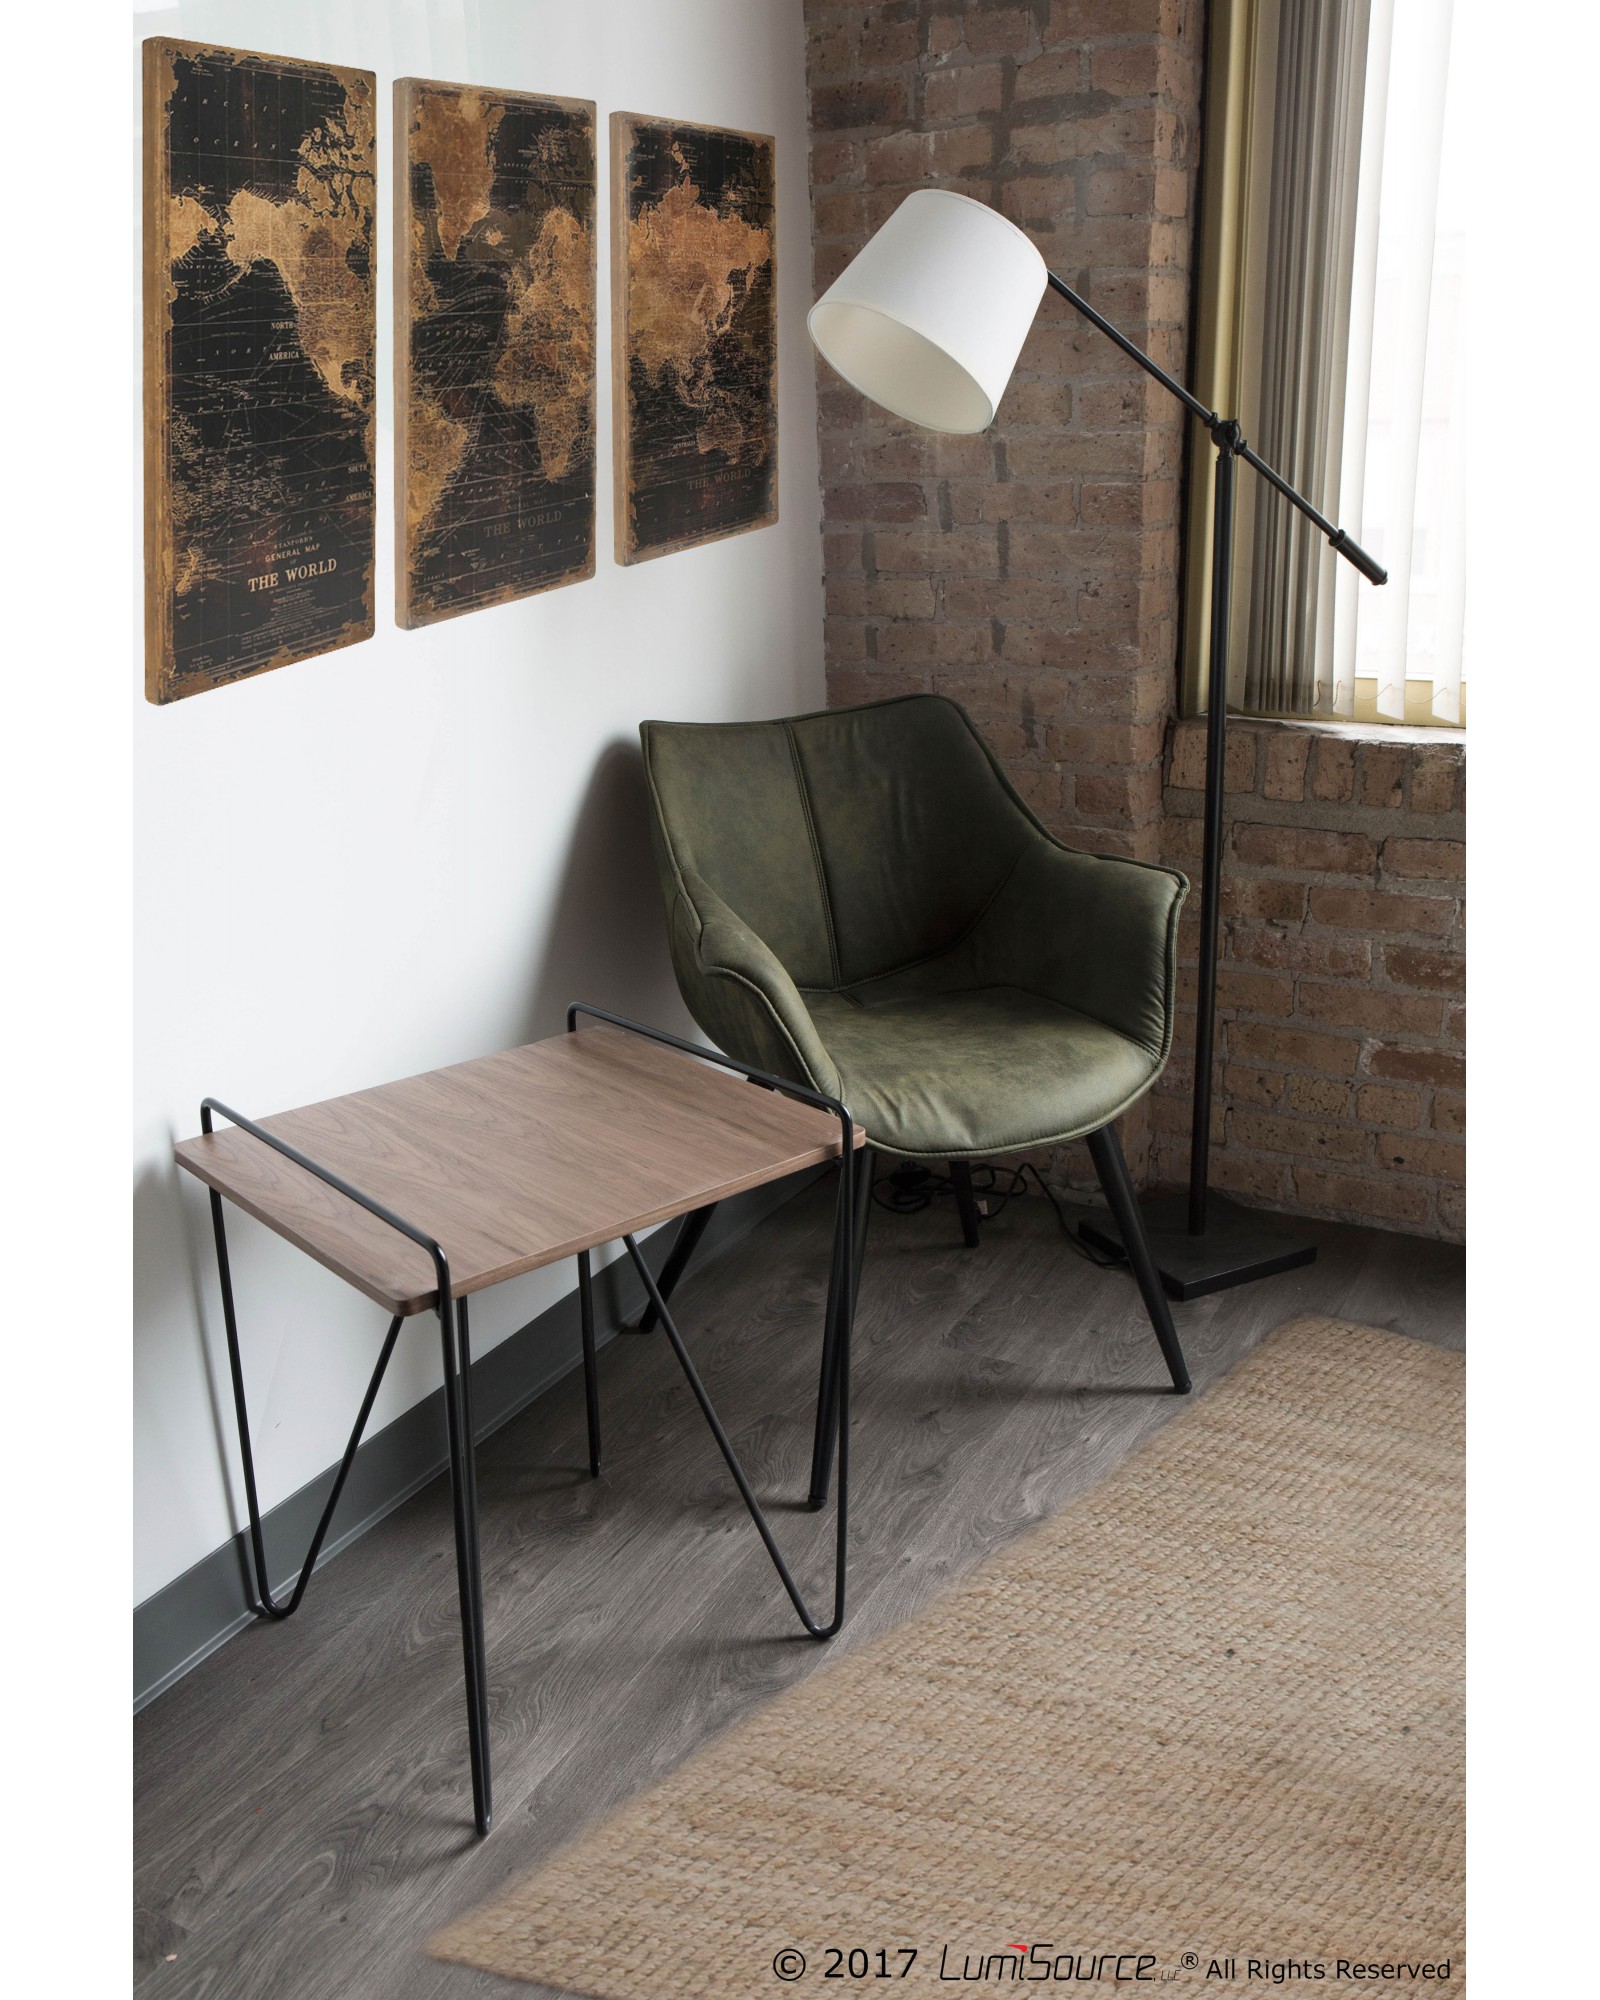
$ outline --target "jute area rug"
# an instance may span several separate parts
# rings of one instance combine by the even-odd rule
[[[430,1943],[435,1956],[607,2000],[731,2000],[793,1992],[933,1993],[1023,1985],[1368,1995],[1463,1990],[1462,1357],[1371,1328],[1305,1318],[1283,1328],[1108,1478],[911,1622],[806,1679],[563,1852],[502,1901],[450,1926]]]

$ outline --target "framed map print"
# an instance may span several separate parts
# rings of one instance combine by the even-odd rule
[[[146,695],[165,703],[368,638],[373,632],[375,348],[375,76],[363,71],[159,38],[144,42],[144,163],[146,586]]]
[[[777,489],[774,142],[770,137],[615,112],[612,117],[612,270],[616,548],[619,562],[633,563],[777,521]]]
[[[397,619],[412,628],[594,575],[596,310],[596,117],[593,103],[405,78],[395,83],[396,241]]]

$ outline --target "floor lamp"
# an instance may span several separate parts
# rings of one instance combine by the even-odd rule
[[[1210,410],[1049,269],[1028,237],[994,209],[952,191],[922,188],[903,201],[811,309],[807,324],[815,345],[846,382],[893,414],[937,432],[980,432],[991,423],[1046,288],[1058,293],[1204,424],[1216,449],[1199,977],[1190,1182],[1187,1195],[1144,1205],[1150,1249],[1167,1291],[1179,1299],[1193,1298],[1313,1261],[1315,1245],[1286,1236],[1269,1221],[1208,1189],[1222,855],[1227,674],[1236,461],[1243,460],[1328,537],[1329,544],[1374,585],[1387,582],[1386,571],[1257,455],[1243,439],[1237,421]],[[1113,1224],[1098,1218],[1084,1232],[1110,1250],[1122,1250]]]

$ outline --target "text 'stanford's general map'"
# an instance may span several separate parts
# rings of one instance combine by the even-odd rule
[[[594,574],[596,301],[595,253],[596,169],[594,104],[405,78],[395,83],[396,162],[397,618],[408,627],[521,597]]]
[[[368,72],[159,38],[145,42],[146,694],[162,703],[364,639],[374,632],[375,194],[375,76]]]
[[[614,376],[616,392],[616,536],[618,560],[629,563],[772,523],[777,519],[777,468],[774,141],[768,137],[616,112],[612,118]]]

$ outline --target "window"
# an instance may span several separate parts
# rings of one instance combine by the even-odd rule
[[[1445,726],[1465,723],[1464,416],[1460,358],[1467,247],[1465,186],[1452,0],[1218,0],[1212,14],[1195,385],[1213,407],[1238,414],[1247,437],[1271,464],[1390,568],[1390,584],[1375,589],[1337,559],[1315,532],[1245,470],[1240,471],[1228,701],[1245,712]],[[1186,708],[1205,705],[1213,453],[1197,433],[1189,498],[1184,669]]]
[[[1338,578],[1335,615],[1335,705],[1358,719],[1456,726],[1465,722],[1465,421],[1461,343],[1466,257],[1465,151],[1460,130],[1459,46],[1453,51],[1451,0],[1381,0],[1372,10],[1363,119],[1340,517],[1392,573],[1384,591],[1354,589]]]

